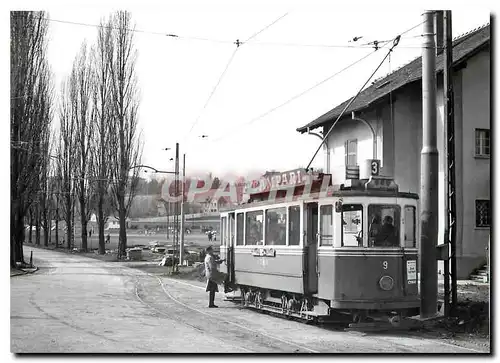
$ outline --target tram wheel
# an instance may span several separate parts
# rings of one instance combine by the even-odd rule
[[[366,314],[363,312],[358,312],[353,315],[353,323],[358,324],[358,323],[362,323],[366,321]]]
[[[286,313],[286,309],[287,301],[286,296],[284,293],[281,297],[281,313],[284,314]]]
[[[392,316],[389,320],[390,324],[394,327],[399,327],[401,323],[401,316],[399,315],[394,315],[396,316]]]
[[[259,310],[262,304],[262,293],[263,292],[259,291],[255,294],[255,307]]]

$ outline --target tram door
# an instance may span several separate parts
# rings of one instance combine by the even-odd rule
[[[220,257],[221,259],[225,259],[227,261],[228,258],[229,239],[228,230],[228,217],[224,215],[221,219],[220,230]],[[224,273],[228,273],[227,265],[227,262],[226,263],[220,266],[220,271]]]
[[[235,213],[229,213],[228,217],[227,240],[227,261],[226,259],[228,277],[230,282],[234,282],[234,256],[235,236],[236,232]]]
[[[305,252],[306,259],[305,263],[306,277],[306,289],[309,294],[317,293],[318,287],[317,260],[318,240],[317,236],[318,230],[318,203],[307,203],[305,206],[305,239]]]

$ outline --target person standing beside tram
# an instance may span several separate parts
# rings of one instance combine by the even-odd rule
[[[226,260],[220,260],[215,257],[213,251],[213,249],[210,245],[206,250],[206,254],[204,262],[205,268],[205,276],[207,280],[206,292],[209,292],[209,308],[215,308],[219,307],[214,304],[215,297],[215,293],[218,292],[218,283],[223,274],[218,271],[218,265],[219,265]]]

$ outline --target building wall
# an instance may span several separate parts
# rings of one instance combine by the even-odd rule
[[[385,140],[393,156],[388,162],[393,172],[387,175],[393,175],[401,191],[417,193],[420,194],[420,154],[422,142],[422,112],[421,89],[420,82],[409,85],[404,92],[399,93],[393,105],[393,121],[389,115],[384,114],[384,135],[394,135],[392,141],[389,136]]]
[[[479,158],[475,157],[475,128],[481,128],[490,129],[491,125],[490,102],[490,51],[482,51],[468,61],[466,67],[461,70],[462,109],[461,114],[463,125],[461,150],[463,155],[463,176],[462,180],[463,192],[463,215],[462,219],[463,229],[463,243],[461,247],[462,265],[467,266],[471,269],[475,268],[485,260],[485,249],[488,243],[490,228],[476,228],[475,223],[475,199],[490,199],[490,159]]]
[[[354,119],[354,120],[349,117],[338,122],[328,138],[327,143],[330,154],[330,172],[332,175],[332,184],[339,184],[345,182],[345,141],[353,139],[357,139],[358,145],[357,159],[359,165],[362,160],[373,158],[373,135],[370,127],[361,121]],[[355,117],[363,119],[371,125],[375,131],[376,135],[377,149],[377,156],[382,155],[382,128],[374,112],[366,114],[356,114]],[[325,171],[329,167],[325,165]]]
[[[455,146],[456,168],[457,237],[458,277],[464,279],[485,260],[485,250],[489,236],[489,229],[480,229],[475,227],[475,199],[490,199],[490,159],[475,158],[475,128],[483,128],[490,129],[490,71],[489,52],[485,51],[480,53],[469,60],[466,67],[456,72],[454,76]],[[422,90],[420,81],[409,85],[394,93],[392,99],[392,114],[390,103],[379,104],[376,110],[356,115],[368,122],[375,128],[377,135],[377,156],[381,161],[381,174],[394,177],[401,191],[420,193],[421,176],[422,122]],[[349,139],[358,139],[358,165],[364,159],[372,158],[373,150],[372,135],[370,129],[360,121],[345,119],[338,123],[327,141],[331,155],[330,165],[334,183],[339,184],[345,181],[345,157],[344,142]],[[438,244],[444,243],[446,208],[446,186],[445,173],[447,162],[447,152],[444,138],[445,122],[442,83],[442,77],[438,77],[437,98],[437,144],[439,155],[439,201]],[[442,261],[438,267],[442,271]]]

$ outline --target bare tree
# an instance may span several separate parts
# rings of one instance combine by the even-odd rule
[[[60,182],[61,208],[66,226],[66,238],[67,248],[70,249],[73,241],[73,224],[75,185],[74,186],[75,164],[75,157],[76,137],[75,139],[76,128],[75,109],[72,100],[75,99],[76,83],[76,77],[74,69],[70,77],[61,85],[61,90],[59,110],[60,130],[59,134],[57,174]]]
[[[44,245],[48,247],[49,239],[49,233],[51,226],[51,197],[50,179],[51,157],[53,142],[50,124],[52,123],[54,107],[53,102],[54,90],[52,80],[52,76],[48,67],[42,74],[44,75],[43,80],[40,84],[40,93],[45,95],[40,101],[39,111],[42,118],[49,121],[49,125],[43,129],[40,138],[40,143],[41,163],[40,167],[39,180],[38,216],[39,222],[37,226],[38,231],[42,226],[44,233]],[[39,243],[39,239],[37,236],[37,243]]]
[[[47,129],[42,137],[43,139],[42,146],[43,144],[43,149],[48,151],[43,156],[39,178],[39,186],[40,186],[38,203],[39,209],[39,222],[37,228],[42,227],[44,234],[44,246],[48,246],[49,242],[49,234],[51,227],[51,221],[53,212],[52,207],[52,192],[53,192],[51,183],[50,174],[51,163],[50,156],[52,150],[51,146],[50,129]],[[48,117],[52,120],[52,108],[50,108],[45,111],[49,113]]]
[[[71,81],[71,87],[75,88],[70,92],[73,116],[75,123],[75,191],[79,204],[79,210],[81,225],[82,250],[87,251],[87,238],[88,236],[87,227],[91,214],[90,201],[93,191],[94,181],[91,177],[93,174],[93,164],[91,154],[91,143],[92,139],[95,114],[95,109],[92,104],[93,69],[91,63],[91,57],[88,53],[86,44],[84,43],[73,65],[73,69]]]
[[[109,216],[110,208],[106,208],[110,203],[110,195],[108,194],[109,182],[111,175],[109,166],[111,162],[110,158],[111,150],[109,147],[110,137],[110,121],[112,113],[111,86],[111,74],[110,70],[112,53],[109,52],[112,46],[112,32],[111,22],[106,24],[102,21],[98,31],[97,46],[94,54],[93,101],[96,115],[95,120],[93,146],[93,166],[94,176],[97,180],[97,188],[94,198],[93,203],[97,213],[97,217],[99,236],[99,254],[105,254],[105,239],[104,232],[105,224]]]
[[[18,262],[24,262],[22,245],[24,241],[24,223],[27,211],[37,201],[40,189],[39,184],[39,178],[43,162],[48,152],[44,145],[44,139],[50,126],[50,107],[52,101],[47,91],[51,76],[48,67],[46,57],[46,49],[48,24],[43,12],[17,12],[10,13],[11,37],[11,75],[10,79],[11,93],[11,223],[11,266],[15,267]]]
[[[131,29],[130,13],[123,11],[119,11],[112,16],[112,40],[108,49],[108,59],[111,76],[110,81],[111,85],[112,115],[110,122],[111,129],[109,146],[112,150],[110,168],[112,181],[111,188],[113,199],[113,204],[118,216],[120,226],[119,239],[119,257],[123,256],[127,247],[126,224],[126,219],[135,194],[138,181],[138,168],[133,168],[140,163],[141,150],[137,126],[138,119],[137,115],[139,103],[138,98],[137,80],[135,69],[137,54],[133,45],[133,33]],[[132,177],[130,171],[134,172]]]

